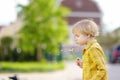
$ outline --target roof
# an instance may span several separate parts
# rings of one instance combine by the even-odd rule
[[[100,12],[100,10],[97,4],[95,4],[97,3],[92,0],[63,0],[62,3],[63,5],[68,7],[73,11],[85,11],[96,12]]]

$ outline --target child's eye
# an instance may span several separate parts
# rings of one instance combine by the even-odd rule
[[[79,37],[79,35],[74,35],[77,37]]]

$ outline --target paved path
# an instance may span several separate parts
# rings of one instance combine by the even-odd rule
[[[109,80],[120,80],[120,63],[116,63],[118,64],[108,64],[108,72]]]
[[[20,80],[82,80],[82,70],[77,66],[76,66],[75,62],[65,62],[66,66],[65,70],[52,72],[44,73],[25,73],[27,74],[23,73],[25,74],[19,73],[17,73],[17,75],[19,79]],[[120,80],[120,64],[113,64],[115,65],[111,64],[107,64],[108,70],[108,72],[109,80]],[[13,73],[11,74],[1,74],[0,72],[0,80],[9,80],[8,77],[14,75]]]

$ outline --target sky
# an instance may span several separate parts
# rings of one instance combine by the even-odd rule
[[[120,4],[120,0],[93,0],[96,1],[100,8],[103,14],[102,21],[103,19],[104,29],[107,31],[112,31],[118,27],[120,26],[120,8],[119,10]],[[27,0],[0,0],[0,25],[9,25],[9,23],[14,22],[16,19],[17,15],[16,10],[17,12],[16,5],[19,3],[24,5],[28,4],[28,1]]]
[[[16,20],[17,14],[18,9],[16,7],[18,3],[20,4],[27,5],[28,4],[28,0],[0,0],[0,25],[8,25]]]
[[[101,10],[103,14],[103,20],[106,31],[109,31],[110,32],[116,29],[116,28],[120,27],[120,8],[119,10],[120,6],[120,0],[93,0],[97,2],[100,7]]]

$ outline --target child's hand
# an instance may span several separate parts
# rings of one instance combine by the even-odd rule
[[[82,68],[82,62],[80,58],[77,58],[76,61],[77,65],[81,68]]]

